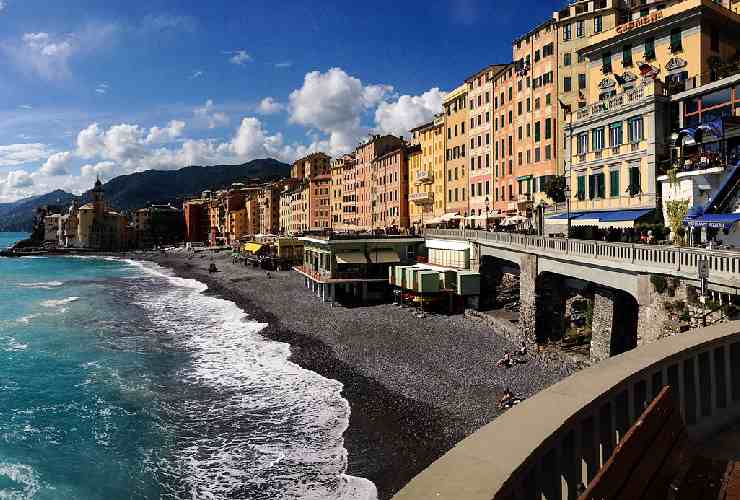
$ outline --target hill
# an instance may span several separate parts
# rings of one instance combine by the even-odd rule
[[[228,186],[232,183],[249,179],[274,180],[289,176],[290,172],[290,165],[271,159],[256,159],[241,165],[192,166],[170,171],[152,170],[119,176],[105,183],[103,187],[110,205],[116,209],[126,211],[154,204],[171,203],[177,207],[186,197],[198,194],[207,189],[217,189]],[[62,190],[55,190],[53,192],[8,203],[0,204],[0,231],[30,231],[34,213],[37,207],[44,205],[60,205],[66,208],[72,203],[74,196]],[[81,196],[83,203],[90,199],[89,191]]]

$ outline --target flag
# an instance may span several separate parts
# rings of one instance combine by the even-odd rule
[[[558,99],[559,104],[564,113],[571,113],[572,109],[571,105],[563,103],[562,100]]]

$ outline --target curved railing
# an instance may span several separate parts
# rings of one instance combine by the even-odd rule
[[[732,287],[740,287],[740,251],[708,250],[671,246],[622,243],[548,237],[466,229],[425,229],[424,236],[430,238],[461,239],[526,252],[621,268],[635,271],[672,274],[697,279],[701,261],[706,262],[710,277],[710,282]]]
[[[528,498],[575,499],[578,484],[587,485],[610,455],[613,449],[642,411],[663,386],[671,385],[676,391],[682,415],[692,439],[702,439],[721,429],[740,416],[740,322],[732,322],[697,330],[642,346],[604,361],[567,378],[514,407],[461,442],[417,476],[395,496],[394,500],[421,499],[483,500]]]

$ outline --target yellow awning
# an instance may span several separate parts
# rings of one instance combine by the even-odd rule
[[[368,252],[372,263],[395,263],[400,262],[400,257],[395,251],[387,249],[382,250],[372,250]]]
[[[251,242],[243,245],[242,249],[247,252],[256,253],[264,246],[258,243]]]
[[[346,252],[342,253],[336,253],[336,262],[339,264],[366,264],[367,260],[363,253],[359,252]]]

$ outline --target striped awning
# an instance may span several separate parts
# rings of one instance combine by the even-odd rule
[[[341,253],[336,253],[336,262],[339,264],[366,264],[368,261],[364,254],[360,252],[345,252]]]

